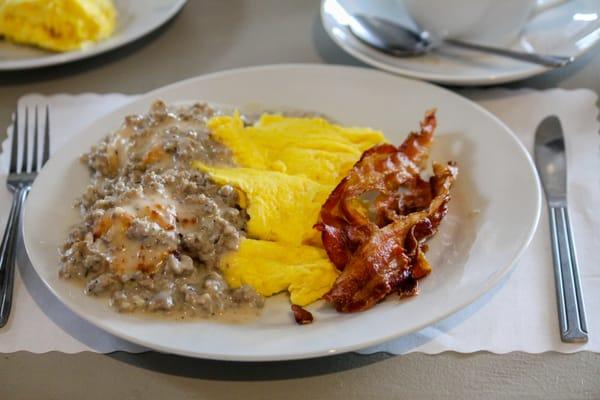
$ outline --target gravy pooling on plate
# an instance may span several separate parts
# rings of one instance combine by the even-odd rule
[[[206,105],[198,103],[188,107],[172,108],[157,100],[147,114],[127,117],[122,127],[81,158],[92,172],[91,183],[78,201],[82,221],[73,228],[61,252],[61,277],[84,281],[86,294],[109,296],[111,304],[119,311],[147,311],[169,313],[184,317],[220,315],[230,309],[244,307],[255,309],[263,307],[264,299],[248,286],[230,289],[218,269],[218,261],[222,253],[237,249],[247,221],[246,213],[238,207],[237,193],[231,186],[214,184],[204,173],[190,168],[191,160],[200,160],[210,164],[231,165],[231,155],[227,148],[212,140],[206,128],[206,122],[216,111]]]

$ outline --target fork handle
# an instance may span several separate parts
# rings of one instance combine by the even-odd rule
[[[581,289],[579,273],[568,210],[566,206],[551,206],[549,210],[556,288],[561,338],[563,342],[588,342],[588,332],[583,299]]]
[[[21,186],[16,189],[13,198],[11,209],[0,248],[0,271],[2,278],[0,289],[0,328],[6,325],[11,311],[15,269],[16,251],[19,231],[21,210],[31,186]]]

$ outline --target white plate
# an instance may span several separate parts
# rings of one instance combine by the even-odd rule
[[[111,50],[129,43],[147,34],[156,29],[173,17],[181,8],[187,0],[115,0],[115,5],[118,11],[118,18],[114,34],[107,39],[80,50],[61,53],[55,53],[29,46],[12,44],[5,40],[0,39],[0,70],[20,70],[60,64],[93,56]]]
[[[305,358],[345,352],[376,344],[422,328],[461,309],[495,286],[510,269],[531,239],[540,213],[540,190],[530,157],[517,139],[503,123],[479,106],[451,92],[426,83],[396,77],[376,71],[358,68],[308,65],[290,65],[241,69],[194,78],[153,91],[96,121],[51,158],[36,180],[26,204],[24,219],[24,241],[32,265],[53,293],[73,311],[95,325],[117,336],[157,350],[197,357],[228,360],[276,360]],[[78,162],[78,157],[119,125],[127,114],[145,112],[156,98],[172,102],[202,99],[219,104],[256,105],[320,111],[346,124],[368,126],[383,130],[392,142],[400,143],[409,131],[416,128],[425,111],[433,107],[438,109],[439,128],[432,155],[433,160],[456,160],[460,168],[449,211],[439,233],[431,242],[429,256],[434,272],[421,282],[421,295],[400,302],[394,295],[368,312],[347,315],[339,314],[325,304],[316,304],[308,308],[315,314],[315,323],[300,327],[293,322],[287,297],[282,295],[269,299],[260,319],[246,324],[230,325],[208,320],[182,322],[143,318],[115,312],[103,301],[84,295],[80,287],[58,278],[59,261],[57,252],[77,214],[71,205],[89,181],[88,170]]]
[[[549,68],[505,58],[446,47],[438,52],[421,57],[405,58],[394,57],[377,51],[360,42],[347,29],[348,16],[357,13],[384,17],[413,28],[415,24],[409,17],[400,0],[382,0],[372,1],[350,0],[321,0],[321,17],[324,28],[331,38],[345,51],[366,63],[387,71],[406,76],[452,85],[490,85],[519,80],[546,72]],[[597,43],[600,39],[600,0],[571,0],[562,5],[543,12],[531,19],[520,36],[510,47],[517,50],[579,57]]]

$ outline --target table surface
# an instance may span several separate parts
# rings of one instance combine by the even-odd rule
[[[306,398],[356,399],[405,398],[538,398],[543,399],[600,398],[600,355],[585,352],[569,355],[550,353],[535,355],[519,353],[496,355],[488,353],[462,354],[450,352],[433,356],[418,354],[399,356],[380,354],[365,356],[350,354],[312,360],[270,363],[238,363],[198,360],[155,353],[136,355],[121,353],[106,355],[87,353],[72,355],[59,353],[35,354],[21,352],[0,356],[0,399],[81,399],[132,398],[155,399],[174,398],[223,399],[244,397],[248,399],[273,398],[301,399]],[[60,93],[105,92],[140,93],[186,78],[225,69],[264,64],[285,63],[323,63],[353,65],[364,65],[341,51],[327,36],[320,24],[318,0],[190,0],[179,15],[156,32],[132,44],[104,55],[72,64],[31,71],[0,73],[0,127],[7,126],[18,97],[33,92],[47,94]],[[600,94],[600,50],[589,53],[567,68],[506,86],[544,88],[589,88]]]

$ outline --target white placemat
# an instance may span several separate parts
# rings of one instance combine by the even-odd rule
[[[559,336],[546,209],[542,214],[539,228],[530,246],[512,273],[495,289],[466,309],[424,330],[363,351],[367,353],[383,351],[399,354],[414,352],[433,354],[445,351],[470,352],[483,350],[498,353],[521,351],[535,353],[547,351],[570,352],[585,350],[600,352],[600,256],[595,248],[600,241],[600,215],[595,206],[600,202],[600,142],[598,118],[597,96],[589,90],[568,91],[557,89],[543,91],[493,89],[469,91],[465,94],[498,116],[515,131],[528,149],[532,149],[534,130],[541,119],[550,114],[558,114],[565,129],[569,172],[569,202],[582,279],[591,340],[586,344],[562,344]],[[44,286],[29,263],[21,245],[15,288],[14,309],[8,325],[0,331],[0,352],[28,351],[35,352],[60,351],[70,353],[84,351],[110,352],[119,350],[138,352],[145,349],[114,337],[89,324],[66,309]],[[84,94],[75,96],[63,95],[50,96],[28,95],[19,100],[19,105],[49,104],[52,109],[52,143],[54,152],[74,134],[86,134],[81,130],[94,119],[131,100],[133,96]],[[0,190],[0,222],[4,227],[11,197],[2,183]],[[0,161],[2,179],[6,179],[8,141],[4,141]]]

